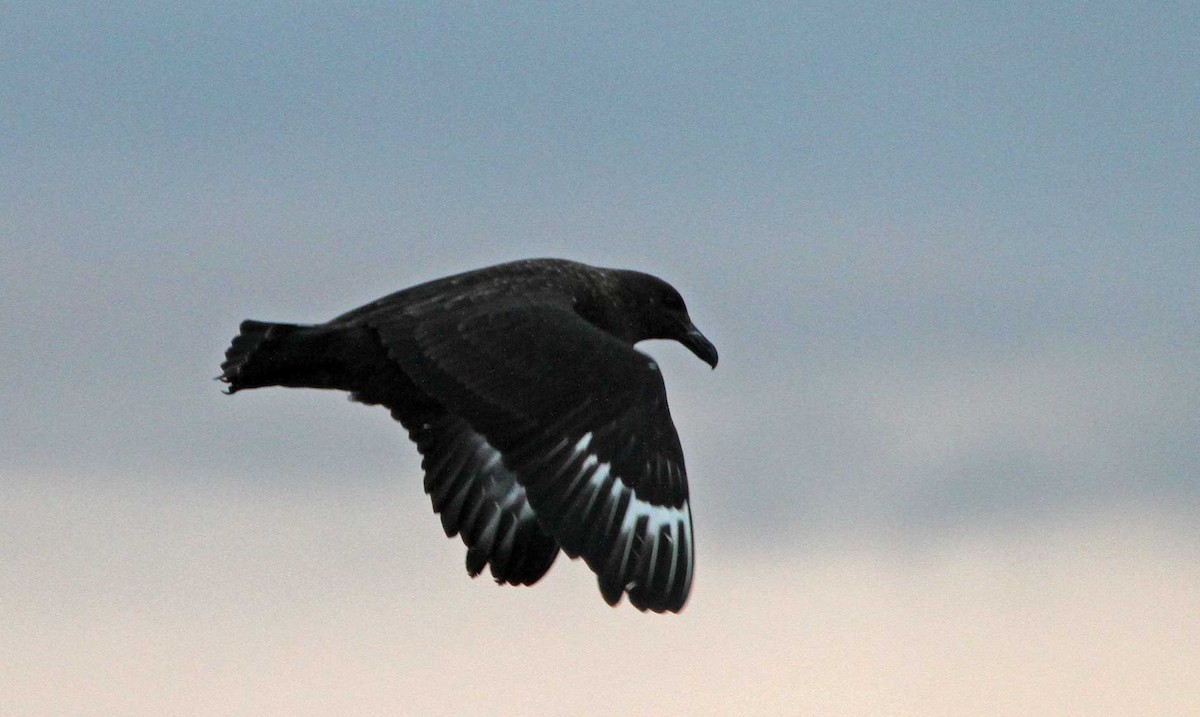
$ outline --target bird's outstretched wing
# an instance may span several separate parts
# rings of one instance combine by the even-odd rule
[[[423,457],[424,487],[448,537],[460,534],[467,547],[466,568],[473,578],[489,565],[493,578],[499,583],[531,585],[543,576],[557,557],[559,545],[541,526],[527,500],[525,490],[501,460],[501,454],[464,420],[448,412],[445,407],[421,391],[390,357],[377,332],[365,325],[343,329],[339,336],[358,336],[349,349],[358,353],[358,363],[365,367],[355,381],[351,399],[365,404],[385,406],[406,429]]]
[[[553,563],[559,551],[559,544],[541,528],[526,498],[525,490],[501,460],[501,454],[462,419],[443,412],[414,419],[401,410],[393,409],[393,415],[405,425],[423,457],[424,485],[448,537],[459,533],[467,546],[466,567],[473,578],[489,565],[494,580],[501,583],[530,585],[540,579]]]
[[[465,423],[458,436],[469,436],[468,429],[501,454],[503,467],[515,474],[539,523],[571,557],[582,557],[597,575],[603,598],[614,605],[625,593],[639,610],[679,611],[688,596],[694,568],[692,529],[683,453],[670,415],[661,372],[649,357],[585,321],[566,306],[513,302],[500,305],[488,304],[415,322],[390,323],[386,316],[362,317],[378,332],[390,355],[422,390]],[[487,462],[478,442],[466,437],[463,448],[447,448],[447,455]]]

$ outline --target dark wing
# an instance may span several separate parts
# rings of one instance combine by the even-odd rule
[[[389,326],[385,316],[366,319],[378,330],[391,355],[424,391],[466,422],[503,455],[503,465],[515,472],[539,521],[571,557],[582,557],[597,575],[602,595],[612,605],[626,592],[638,610],[679,611],[687,598],[693,574],[693,540],[683,455],[669,412],[662,376],[651,358],[588,323],[566,307],[511,303],[502,307],[482,306],[413,324]]]
[[[513,473],[501,462],[500,453],[462,419],[451,414],[417,388],[395,364],[383,359],[375,365],[364,382],[350,397],[365,404],[381,404],[389,408],[393,417],[405,427],[423,457],[424,486],[449,538],[459,534],[468,549],[466,560],[467,572],[474,578],[488,565],[496,582],[529,585],[542,578],[559,553],[559,544],[542,529]],[[382,359],[384,348],[377,343],[378,335],[370,331]]]
[[[460,418],[444,413],[437,417],[408,426],[410,435],[423,456],[424,486],[448,536],[460,534],[467,547],[466,566],[470,576],[477,576],[487,564],[495,580],[502,583],[531,585],[542,577],[557,557],[560,545],[540,527],[526,497],[526,491],[502,462],[500,453]]]

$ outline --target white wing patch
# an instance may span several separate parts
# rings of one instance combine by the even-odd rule
[[[693,565],[692,555],[693,545],[690,507],[686,500],[678,507],[656,505],[643,500],[618,476],[611,475],[611,464],[600,460],[595,453],[586,453],[593,436],[589,431],[573,447],[572,456],[563,468],[578,466],[563,495],[572,497],[565,513],[566,519],[601,520],[604,525],[588,526],[606,536],[612,534],[611,527],[616,520],[621,521],[607,548],[612,551],[600,560],[595,567],[601,579],[618,579],[617,588],[632,595],[642,588],[673,593],[678,580],[685,595],[692,579]],[[655,580],[662,568],[659,561],[670,561],[663,579]],[[614,515],[613,510],[624,505],[624,515]],[[669,471],[679,471],[673,464],[667,464]],[[581,481],[587,481],[586,488],[579,485]]]
[[[574,453],[576,457],[588,448],[593,437],[593,433],[589,431],[590,432],[585,433],[576,444],[574,448]]]
[[[630,498],[620,529],[622,538],[618,541],[625,546],[620,565],[621,574],[625,573],[634,540],[626,539],[625,535],[633,536],[637,530],[644,540],[650,540],[649,566],[644,573],[649,576],[655,575],[658,560],[668,558],[671,562],[666,582],[668,586],[674,584],[681,560],[687,573],[683,584],[690,584],[693,565],[690,554],[692,543],[692,528],[689,504],[686,500],[680,508],[658,506],[639,500],[636,496],[636,491],[629,489],[622,481],[616,480],[610,492],[610,501],[621,501],[623,493],[629,494]],[[634,590],[638,585],[635,581],[624,585],[626,591]],[[664,557],[662,553],[669,553],[669,557]]]
[[[513,512],[519,521],[531,520],[535,517],[532,509],[528,503],[525,490],[516,479],[513,474],[503,467],[501,454],[479,435],[474,435],[477,455],[487,456],[479,473],[491,477],[485,489],[485,497],[501,509]]]

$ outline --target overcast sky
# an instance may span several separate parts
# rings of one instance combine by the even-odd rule
[[[0,394],[1,588],[14,598],[0,656],[26,684],[11,707],[22,714],[59,713],[56,694],[87,704],[118,678],[156,695],[155,711],[291,713],[392,705],[445,663],[505,651],[563,650],[587,673],[622,653],[580,643],[617,629],[633,650],[694,653],[717,641],[768,655],[781,613],[814,620],[789,642],[794,670],[774,674],[763,714],[802,704],[826,713],[1022,714],[1015,704],[959,702],[1021,683],[1033,704],[1085,694],[1139,680],[1114,658],[1110,674],[1089,662],[1094,633],[1060,626],[1101,624],[1146,600],[1165,607],[1119,633],[1138,668],[1162,676],[1159,707],[1196,707],[1174,638],[1188,635],[1193,666],[1200,634],[1200,210],[1200,12],[1187,4],[904,3],[844,3],[388,5],[327,9],[285,3],[9,4],[0,14]],[[535,255],[652,271],[675,284],[722,357],[715,373],[676,344],[644,344],[661,361],[689,467],[699,562],[692,606],[648,635],[629,630],[649,620],[602,604],[583,565],[564,561],[534,590],[503,590],[463,575],[461,546],[444,538],[421,490],[417,454],[385,412],[316,392],[270,390],[225,397],[212,379],[241,318],[318,322],[405,285],[470,268]],[[624,708],[731,705],[759,665],[726,656],[668,676],[694,697],[681,702],[616,700]],[[905,692],[912,661],[877,646],[939,629],[922,595],[943,598],[948,624],[982,639],[955,641],[922,664],[945,680]],[[358,703],[342,678],[330,678],[325,702],[298,702],[289,688],[322,673],[376,676]],[[1082,679],[1067,683],[1026,676],[1029,640],[1045,639],[1045,669],[1077,658]],[[390,648],[440,635],[448,620],[460,630],[429,664]],[[328,583],[347,606],[340,623],[298,594]],[[284,637],[318,614],[336,651]],[[719,633],[737,596],[761,632]],[[568,712],[588,689],[565,679],[548,702]],[[970,663],[1012,677],[981,685],[949,667]],[[566,627],[521,644],[547,606]],[[831,651],[839,619],[876,626]],[[654,693],[654,663],[646,661],[629,694]],[[510,685],[500,659],[479,668],[485,684]],[[864,669],[883,676],[874,701],[852,679]],[[248,664],[274,675],[272,687],[237,677]],[[452,706],[470,715],[485,703],[459,693]],[[414,621],[431,627],[417,639],[393,631]],[[858,583],[892,586],[855,603]],[[238,615],[215,634],[201,616]],[[1053,573],[1062,590],[1050,599],[1040,578]],[[172,667],[203,672],[181,688]],[[997,589],[973,593],[982,570]],[[304,584],[280,565],[305,565]],[[821,612],[842,597],[850,613]],[[157,644],[140,662],[126,651]]]

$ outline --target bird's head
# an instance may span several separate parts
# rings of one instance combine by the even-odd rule
[[[635,342],[647,339],[669,339],[677,341],[714,369],[718,362],[718,353],[716,348],[696,327],[690,318],[684,300],[676,289],[666,282],[652,275],[630,271],[621,271],[617,290],[623,309],[622,313],[629,320],[625,338]]]

